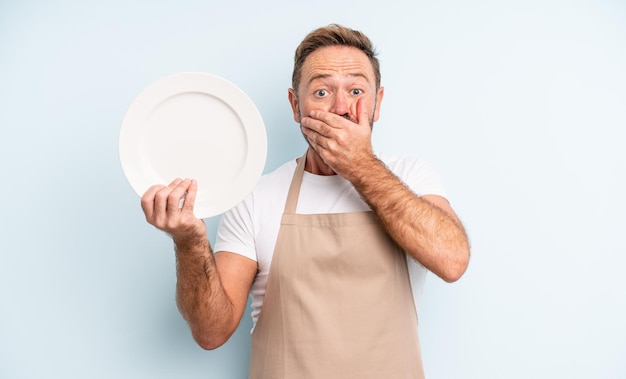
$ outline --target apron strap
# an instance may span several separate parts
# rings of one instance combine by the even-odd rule
[[[304,169],[306,160],[307,153],[306,151],[299,161],[292,179],[287,198],[284,210],[284,214],[295,214],[296,212],[297,204],[302,181],[304,173]]]

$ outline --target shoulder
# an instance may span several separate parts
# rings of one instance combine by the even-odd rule
[[[411,157],[394,155],[383,153],[378,153],[377,156],[393,173],[402,178],[406,176],[413,176],[420,173],[433,172],[435,171],[426,160],[416,157]]]
[[[422,158],[393,155],[384,153],[377,153],[378,158],[399,178],[413,190],[417,195],[434,194],[446,197],[442,180],[436,171],[430,163]]]
[[[291,180],[297,165],[295,158],[284,163],[274,170],[263,175],[259,180],[251,192],[243,202],[244,206],[249,209],[252,218],[258,223],[263,222],[263,218],[266,217],[268,212],[272,213],[276,209],[282,211]]]
[[[263,175],[249,195],[237,205],[223,214],[218,229],[214,251],[227,251],[242,255],[253,260],[257,260],[257,254],[256,239],[267,224],[274,224],[276,220],[280,224],[280,218],[289,184],[296,166],[295,159],[282,165],[270,173]]]
[[[291,160],[286,162],[274,170],[262,176],[254,187],[253,192],[264,191],[268,189],[274,190],[277,185],[284,182],[290,182],[296,167],[296,159]]]

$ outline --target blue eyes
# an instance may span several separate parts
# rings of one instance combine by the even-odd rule
[[[328,91],[324,89],[320,89],[322,90],[317,90],[315,93],[317,97],[325,97],[328,95]],[[363,90],[359,89],[354,89],[350,91],[351,94],[355,96],[358,96],[363,94]]]

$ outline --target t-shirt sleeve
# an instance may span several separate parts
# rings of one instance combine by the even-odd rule
[[[254,239],[254,225],[252,217],[253,213],[253,200],[250,194],[245,200],[230,210],[223,214],[217,229],[216,242],[213,249],[215,252],[226,251],[239,254],[255,261],[257,261]]]

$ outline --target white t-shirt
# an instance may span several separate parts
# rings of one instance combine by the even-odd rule
[[[252,299],[252,318],[255,326],[264,299],[271,262],[289,187],[296,167],[295,159],[284,164],[271,173],[262,176],[252,192],[238,205],[224,214],[220,222],[214,247],[214,252],[225,251],[239,254],[258,262],[258,271],[250,292]],[[349,212],[366,211],[370,209],[350,183],[339,175],[329,176],[315,175],[305,171],[296,210],[298,214],[342,213]],[[433,194],[445,197],[443,186],[438,176],[426,162],[418,159],[378,155],[391,171],[403,181],[417,195]],[[427,271],[422,265],[407,255],[409,273],[416,309],[418,308]]]

